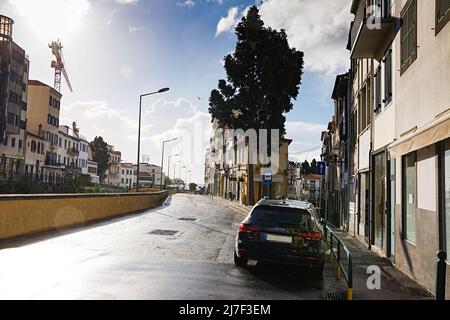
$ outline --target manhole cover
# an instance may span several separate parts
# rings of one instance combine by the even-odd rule
[[[341,301],[346,300],[346,298],[345,293],[341,292],[328,292],[326,295],[326,300],[333,301]]]
[[[182,217],[184,218],[180,218],[179,220],[184,221],[197,221],[197,219],[196,218]]]
[[[164,230],[156,229],[158,230],[154,230],[149,233],[151,235],[157,235],[168,236],[172,236],[178,233],[178,231],[172,230]]]

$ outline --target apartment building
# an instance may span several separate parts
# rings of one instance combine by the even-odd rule
[[[160,185],[164,185],[165,180],[166,176],[162,172],[161,167],[153,164],[145,163],[139,163],[139,182],[140,188],[148,188],[159,187]],[[136,187],[136,183],[137,177],[136,178],[137,168],[137,164],[133,165],[134,174],[133,187]],[[161,173],[162,175],[162,181],[161,178]]]
[[[136,176],[136,170],[132,163],[122,163],[120,169],[120,173],[121,187],[130,189],[134,187],[135,186],[137,177]]]
[[[27,101],[27,86],[29,70],[29,60],[23,49],[13,41],[13,27],[14,21],[6,16],[0,15],[0,179],[14,179],[23,174],[25,168],[26,144],[25,137],[26,125],[26,115],[28,106]]]
[[[450,0],[353,0],[351,10],[355,17],[351,25],[348,47],[352,56],[348,82],[350,90],[347,95],[349,103],[349,113],[343,118],[347,120],[349,137],[347,151],[341,144],[338,148],[344,158],[344,164],[348,166],[349,187],[346,204],[349,214],[349,232],[381,255],[389,257],[399,269],[434,293],[436,282],[436,251],[450,249],[450,89]],[[334,126],[338,126],[339,111],[335,110]],[[449,297],[450,280],[447,274],[447,297]],[[333,94],[333,99],[339,98]]]
[[[219,196],[248,205],[259,200],[265,196],[275,199],[286,199],[288,196],[288,169],[289,165],[288,154],[289,145],[293,141],[285,138],[280,139],[279,160],[277,171],[273,172],[268,168],[259,162],[257,164],[249,165],[249,143],[242,143],[229,131],[221,131],[216,120],[212,125],[214,138],[210,140],[209,152],[206,158],[205,183],[213,195]],[[222,148],[217,147],[217,139],[222,141]],[[270,183],[266,183],[265,178],[268,174],[271,178]],[[251,192],[253,192],[253,197],[249,197]],[[254,185],[250,185],[252,180]]]
[[[30,156],[30,159],[26,160],[27,173],[33,175],[37,174],[42,176],[42,181],[48,183],[60,183],[63,178],[61,165],[58,161],[59,124],[61,101],[62,95],[48,85],[36,80],[28,80],[28,99],[27,122],[27,134],[31,137],[36,137],[27,142],[27,152]],[[45,162],[39,166],[34,156],[34,149],[38,153],[45,154]],[[43,144],[45,150],[38,150],[39,142],[37,137],[45,139],[46,143]],[[36,140],[37,147],[35,149],[33,140]]]
[[[79,130],[74,122],[71,127],[65,125],[59,126],[58,154],[57,152],[58,162],[63,168],[66,174],[84,175],[88,175],[88,143],[86,138],[80,135]]]
[[[106,147],[108,148],[109,160],[109,165],[107,170],[105,174],[105,183],[112,186],[120,186],[121,184],[120,170],[121,166],[122,156],[120,151],[116,151],[113,146],[109,145]]]

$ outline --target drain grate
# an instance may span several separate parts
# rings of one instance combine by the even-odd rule
[[[341,292],[328,292],[326,295],[326,300],[331,301],[342,301],[347,300],[346,297],[345,293]]]
[[[148,233],[148,234],[153,235],[170,236],[172,236],[178,233],[178,231],[172,230],[165,230],[157,229]]]
[[[198,220],[196,218],[182,217],[184,218],[180,218],[179,220],[184,221],[192,221],[193,222]]]

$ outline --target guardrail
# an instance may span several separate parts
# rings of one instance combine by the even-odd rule
[[[342,240],[338,237],[336,235],[330,227],[325,224],[324,227],[324,236],[326,241],[330,248],[331,252],[331,259],[335,258],[336,264],[336,277],[339,281],[341,277],[341,271],[348,285],[347,294],[347,300],[353,300],[353,274],[352,255],[351,253]]]

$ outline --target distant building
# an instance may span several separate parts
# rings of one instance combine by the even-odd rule
[[[23,49],[13,41],[13,20],[0,14],[0,124],[0,179],[13,179],[23,174],[25,167],[25,152],[26,146],[25,138],[27,110],[28,108],[27,99],[27,87],[29,72],[29,60]]]
[[[136,182],[136,170],[132,163],[122,163],[120,169],[120,173],[121,187],[130,189],[134,187]]]
[[[158,187],[162,184],[163,186],[166,178],[165,174],[162,174],[162,181],[161,178],[161,167],[156,165],[145,163],[140,163],[139,166],[140,167],[139,172],[139,182],[140,188],[145,188]],[[133,165],[134,171],[137,172],[137,165]],[[135,178],[133,188],[137,187],[136,186],[136,176]]]
[[[120,170],[121,166],[122,156],[121,152],[119,151],[114,150],[114,146],[108,145],[109,165],[107,170],[105,174],[105,179],[104,183],[108,185],[115,186],[120,186],[121,184]]]

